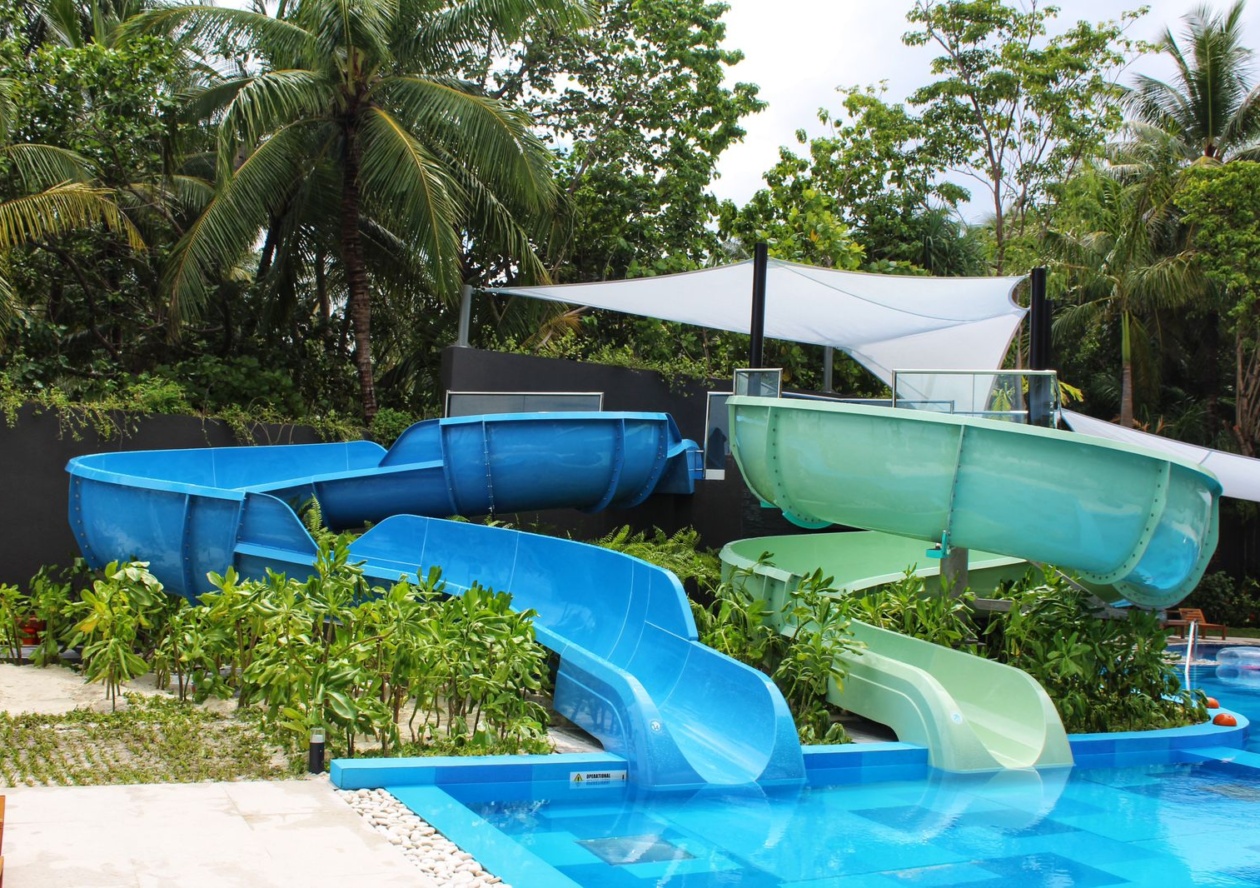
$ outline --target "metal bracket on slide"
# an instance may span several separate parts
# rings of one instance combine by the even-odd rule
[[[932,548],[926,551],[927,557],[935,559],[943,559],[948,556],[950,551],[949,538],[949,531],[947,530],[942,532],[941,542]]]

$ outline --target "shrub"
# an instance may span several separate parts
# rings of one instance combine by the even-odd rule
[[[1260,601],[1257,597],[1255,581],[1249,579],[1240,584],[1228,573],[1221,571],[1205,575],[1195,589],[1182,603],[1203,610],[1208,619],[1235,627],[1255,625],[1260,608]]]
[[[992,657],[1027,672],[1045,688],[1069,732],[1107,732],[1157,729],[1202,722],[1208,717],[1202,692],[1184,689],[1166,654],[1167,635],[1154,612],[1133,608],[1120,618],[1108,619],[1089,591],[1058,577],[1048,576],[1042,584],[1015,591],[1009,613],[994,616],[988,627]]]

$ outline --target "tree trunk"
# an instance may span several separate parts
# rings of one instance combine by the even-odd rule
[[[1236,411],[1233,429],[1241,454],[1251,457],[1256,456],[1256,444],[1260,437],[1260,352],[1248,340],[1253,331],[1248,330],[1248,319],[1240,319],[1236,333]]]
[[[359,173],[361,156],[356,127],[352,119],[345,127],[345,157],[343,167],[343,190],[341,202],[341,250],[348,291],[348,313],[353,326],[355,348],[354,357],[360,384],[364,421],[370,424],[377,411],[371,351],[371,305],[369,283],[365,267],[359,229],[360,213]]]
[[[1132,361],[1129,314],[1126,310],[1121,316],[1122,350],[1122,366],[1120,416],[1120,425],[1125,428],[1133,428],[1133,400]]]

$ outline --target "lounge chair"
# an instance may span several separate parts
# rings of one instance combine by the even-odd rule
[[[1223,641],[1227,635],[1227,629],[1225,625],[1208,622],[1201,609],[1184,607],[1177,609],[1169,609],[1168,618],[1163,621],[1163,628],[1172,628],[1178,630],[1174,634],[1178,637],[1183,637],[1186,633],[1187,627],[1192,623],[1197,623],[1200,630],[1219,630]]]

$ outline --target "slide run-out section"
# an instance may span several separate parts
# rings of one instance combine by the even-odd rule
[[[114,558],[141,558],[170,591],[192,598],[209,588],[205,574],[234,565],[244,576],[261,576],[268,569],[304,577],[312,568],[317,550],[297,511],[315,499],[327,524],[337,529],[375,522],[349,549],[369,577],[388,583],[441,567],[448,592],[459,593],[474,583],[512,593],[516,607],[535,609],[537,637],[560,656],[555,707],[630,762],[631,779],[643,788],[801,781],[804,771],[795,727],[782,696],[767,677],[699,644],[687,599],[676,577],[639,559],[589,545],[501,528],[439,520],[450,515],[476,515],[568,506],[591,510],[633,507],[653,493],[690,493],[700,471],[699,452],[664,414],[566,413],[471,417],[423,422],[409,429],[388,451],[368,442],[101,454],[71,460],[70,519],[83,553],[96,567]]]
[[[722,559],[730,566],[755,569],[767,597],[790,595],[800,577],[820,567],[850,592],[896,579],[911,564],[924,574],[938,571],[923,543],[969,549],[972,586],[1007,567],[1002,558],[1043,562],[1079,572],[1084,579],[1137,606],[1160,607],[1176,603],[1195,586],[1216,546],[1219,485],[1210,473],[1155,452],[1045,429],[952,415],[857,405],[733,397],[729,401],[732,452],[752,491],[804,525],[840,524],[873,532],[810,536],[748,540],[727,547]],[[864,653],[846,657],[850,673],[843,689],[833,688],[828,697],[842,707],[891,726],[902,740],[928,745],[934,766],[959,771],[1072,763],[1062,725],[1043,689],[1019,670],[855,622],[854,635],[867,646]],[[756,566],[757,557],[771,551],[773,567]]]

